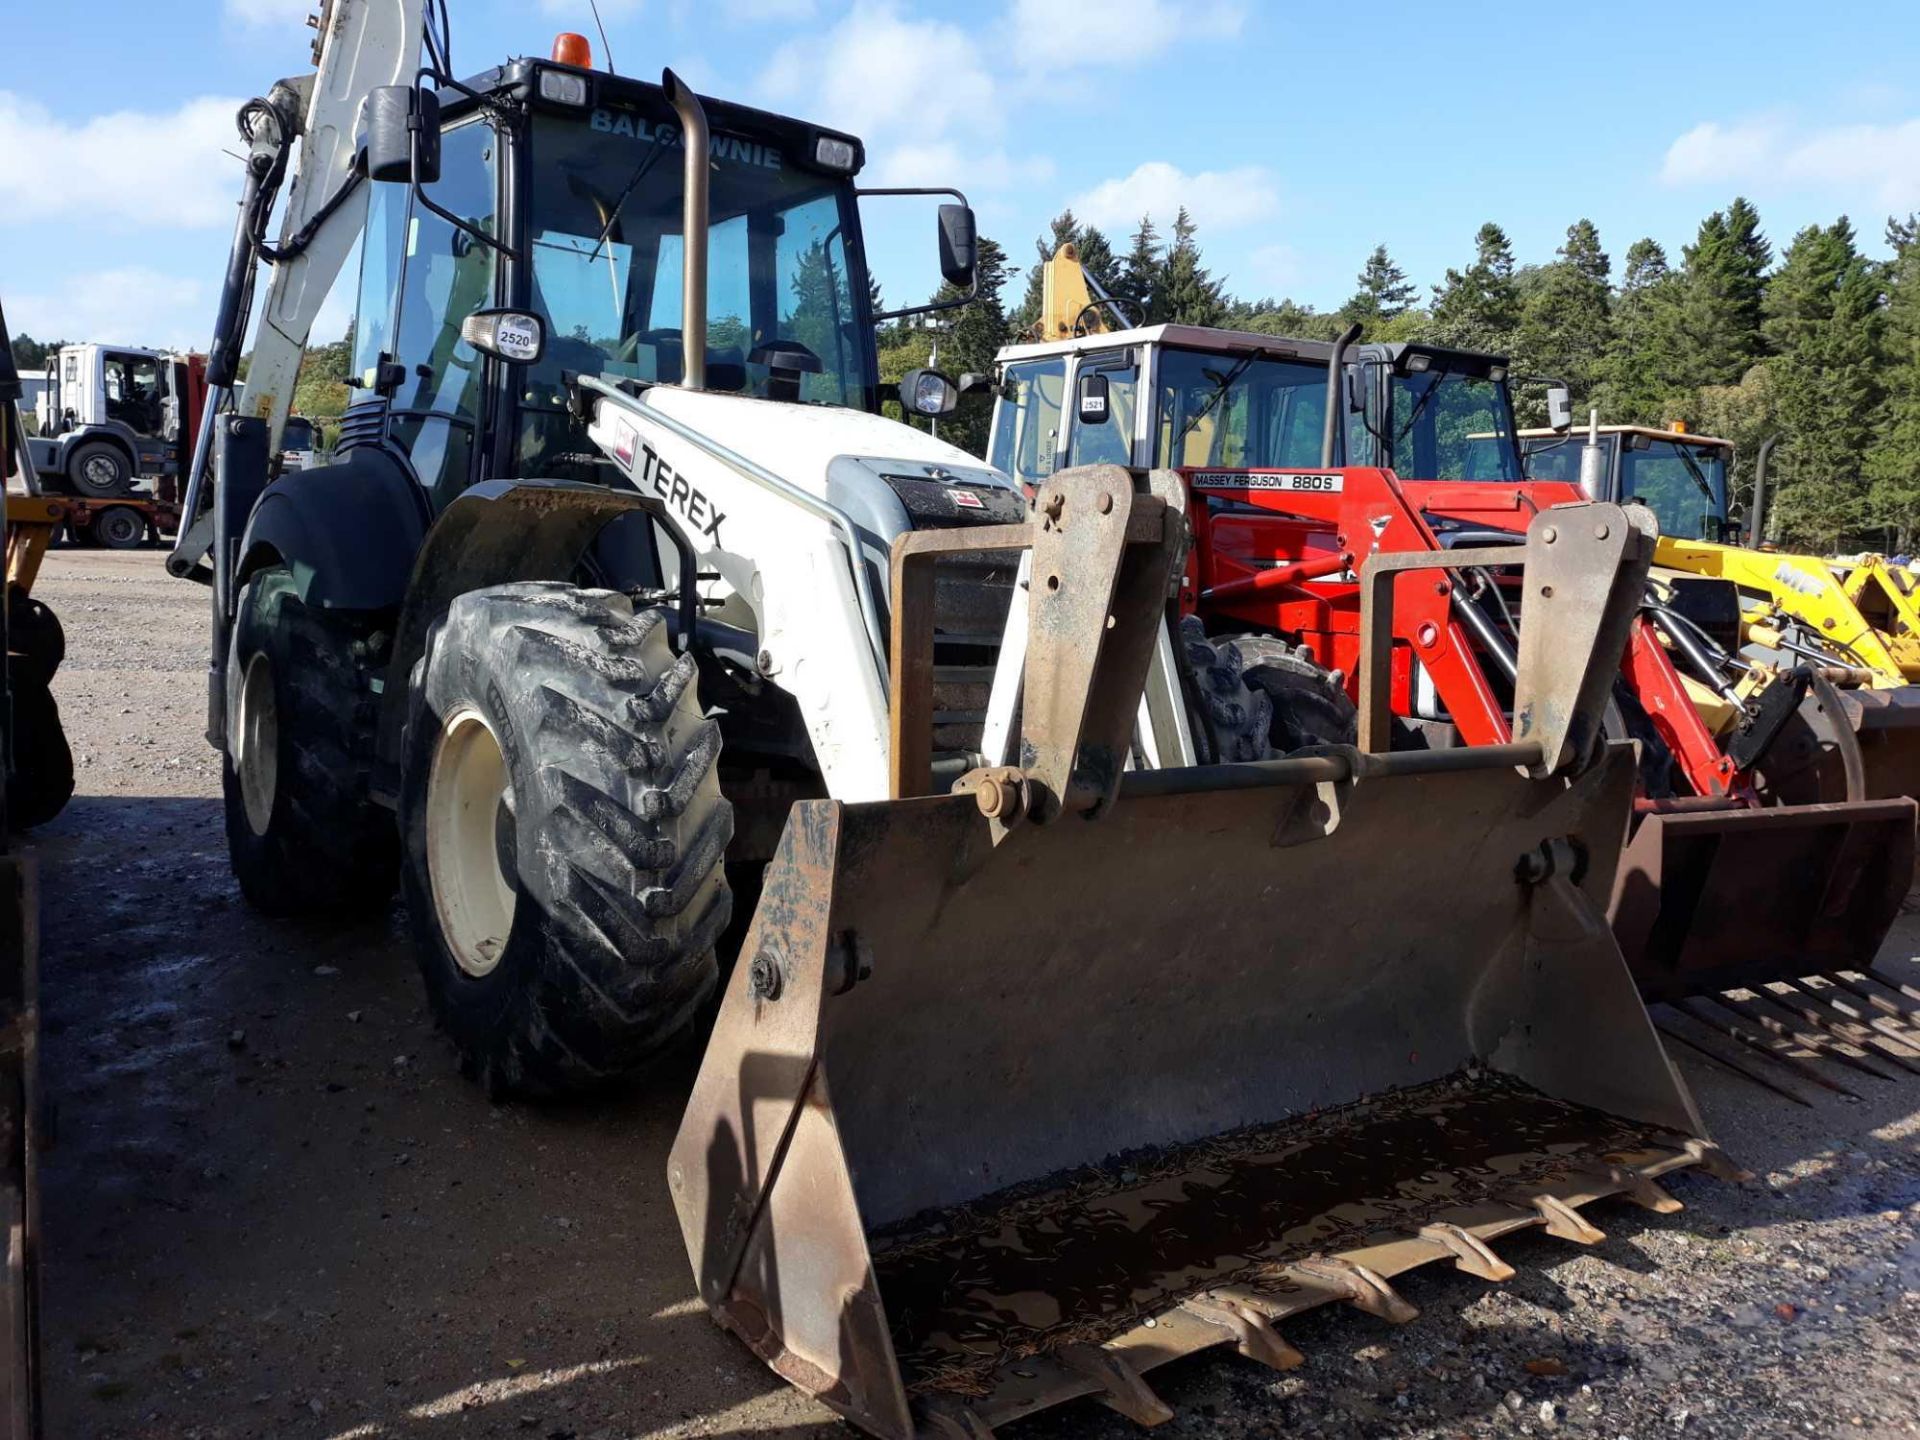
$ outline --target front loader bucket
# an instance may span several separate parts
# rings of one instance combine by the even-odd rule
[[[1600,1238],[1577,1208],[1611,1193],[1672,1210],[1653,1177],[1696,1163],[1728,1174],[1653,1029],[1604,917],[1634,787],[1632,752],[1616,746],[1578,780],[1534,779],[1475,750],[1373,758],[1344,750],[1257,765],[1130,774],[1101,818],[1013,828],[996,846],[973,795],[794,807],[670,1158],[670,1186],[704,1300],[779,1373],[873,1434],[970,1436],[1073,1397],[1091,1396],[1143,1422],[1168,1418],[1142,1371],[1217,1344],[1283,1369],[1300,1361],[1271,1322],[1338,1299],[1392,1322],[1417,1313],[1387,1282],[1400,1272],[1440,1260],[1493,1280],[1512,1274],[1486,1242],[1531,1225],[1576,1242]]]
[[[1920,797],[1920,686],[1842,688],[1817,683],[1762,761],[1763,781],[1772,799],[1791,804],[1810,804],[1857,798]]]
[[[1641,816],[1620,864],[1611,911],[1614,931],[1634,977],[1648,1000],[1668,1000],[1798,978],[1826,970],[1869,970],[1914,878],[1916,806],[1912,799],[1896,799],[1752,809],[1730,805]]]

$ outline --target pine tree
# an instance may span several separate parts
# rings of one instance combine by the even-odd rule
[[[1411,306],[1418,289],[1391,259],[1386,246],[1380,243],[1374,249],[1357,277],[1358,289],[1340,310],[1339,317],[1344,324],[1361,323],[1373,329],[1383,322],[1405,313]]]
[[[1851,224],[1843,217],[1830,227],[1810,226],[1798,233],[1766,287],[1764,333],[1780,353],[1770,364],[1777,416],[1785,434],[1776,503],[1768,502],[1782,535],[1829,552],[1870,521],[1864,472],[1881,400],[1876,367],[1880,345],[1880,279],[1877,267],[1859,253]]]
[[[1197,226],[1183,205],[1178,212],[1173,229],[1173,239],[1161,268],[1155,302],[1149,309],[1149,323],[1167,322],[1203,326],[1218,325],[1226,312],[1222,282],[1214,280],[1202,265],[1196,238]]]
[[[1663,247],[1648,237],[1629,246],[1624,262],[1621,286],[1612,304],[1612,339],[1598,366],[1591,400],[1609,423],[1663,424],[1670,418],[1678,396],[1691,393],[1693,383],[1683,370],[1684,343],[1681,330],[1682,278],[1671,270]]]
[[[1449,268],[1441,285],[1435,287],[1430,331],[1438,343],[1495,354],[1511,354],[1519,317],[1519,294],[1514,273],[1514,260],[1509,239],[1498,225],[1489,221],[1475,234],[1476,259],[1464,272]]]
[[[1162,261],[1160,240],[1150,216],[1143,215],[1131,239],[1129,253],[1118,266],[1113,292],[1131,316],[1143,323],[1153,310]]]
[[[1743,198],[1737,198],[1726,212],[1714,212],[1700,226],[1695,243],[1684,250],[1684,281],[1680,326],[1685,352],[1680,360],[1692,385],[1735,383],[1765,352],[1766,345],[1760,325],[1771,247],[1759,228],[1758,212]]]
[[[1911,553],[1920,534],[1920,215],[1909,215],[1906,220],[1889,219],[1885,236],[1893,255],[1884,273],[1886,296],[1880,368],[1887,391],[1866,465],[1870,481],[1868,506],[1873,522],[1891,532],[1892,551]]]
[[[1526,286],[1513,349],[1517,367],[1528,375],[1565,381],[1577,395],[1591,396],[1597,387],[1601,362],[1612,339],[1611,261],[1602,248],[1596,227],[1584,218],[1569,228],[1557,261],[1534,272]],[[1544,424],[1544,386],[1530,383],[1520,391],[1521,424]]]

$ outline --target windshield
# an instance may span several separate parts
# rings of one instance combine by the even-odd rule
[[[603,107],[582,115],[536,114],[532,127],[531,202],[526,227],[532,261],[531,300],[548,322],[550,344],[530,378],[530,405],[562,407],[562,372],[605,373],[647,381],[676,382],[681,374],[683,154],[673,113],[659,100],[658,110]],[[873,366],[848,260],[847,232],[853,221],[851,182],[802,169],[771,145],[715,131],[710,201],[707,376],[709,388],[772,398],[867,407]]]
[[[1522,440],[1526,477],[1534,481],[1578,484],[1580,479],[1580,460],[1588,439],[1584,431],[1561,435],[1528,437]],[[1611,473],[1611,453],[1616,436],[1603,434],[1599,438],[1600,447],[1607,456],[1604,466],[1605,473]]]
[[[1688,540],[1719,540],[1720,522],[1726,518],[1726,459],[1729,452],[1725,447],[1692,445],[1661,438],[1635,434],[1629,435],[1621,461],[1620,497],[1624,501],[1637,499],[1652,509],[1658,521],[1661,535]]]
[[[1391,382],[1391,411],[1386,432],[1374,434],[1385,454],[1385,463],[1409,480],[1472,480],[1518,482],[1521,477],[1509,397],[1504,383],[1464,373],[1431,369],[1418,373],[1393,375]]]
[[[1253,349],[1236,355],[1169,349],[1160,354],[1155,452],[1156,464],[1181,467],[1312,469],[1320,465],[1325,408],[1326,370],[1305,362],[1263,358]]]

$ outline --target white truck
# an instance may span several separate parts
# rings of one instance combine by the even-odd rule
[[[35,406],[38,434],[31,441],[35,466],[49,488],[92,499],[131,497],[138,482],[177,476],[204,398],[205,361],[201,356],[98,343],[63,345],[49,364],[46,383]]]

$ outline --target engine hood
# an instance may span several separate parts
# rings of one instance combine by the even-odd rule
[[[906,424],[868,413],[839,407],[778,402],[725,393],[655,385],[641,392],[640,404],[686,424],[748,460],[825,499],[830,468],[838,458],[853,456],[903,461],[919,470],[951,470],[968,484],[1012,488],[1011,481],[968,452]]]

